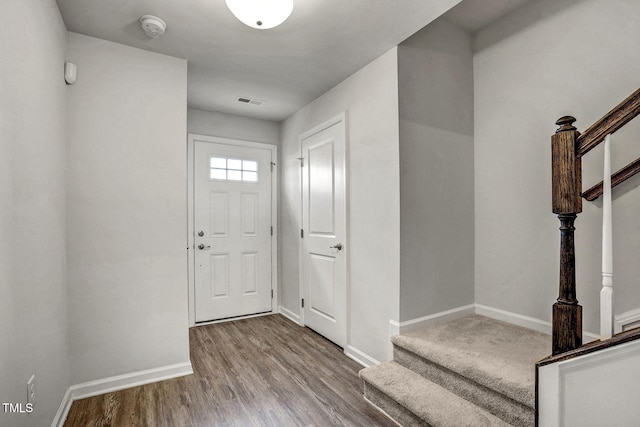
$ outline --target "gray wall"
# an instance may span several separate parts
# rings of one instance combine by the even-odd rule
[[[398,321],[399,289],[399,193],[397,51],[395,47],[341,83],[283,122],[281,160],[282,186],[280,254],[282,258],[281,305],[295,313],[300,313],[298,262],[299,258],[300,202],[300,163],[296,158],[300,156],[299,135],[346,110],[347,117],[348,203],[350,273],[349,344],[380,361],[389,358],[389,319]]]
[[[70,346],[71,380],[72,384],[173,364],[189,362],[188,334],[186,232],[186,100],[187,61],[73,33],[67,33],[67,59],[78,64],[78,81],[68,89],[67,206]]]
[[[190,133],[227,138],[280,145],[280,124],[276,122],[245,117],[232,114],[222,113],[189,108],[187,112],[187,131]]]
[[[473,55],[470,35],[456,28],[441,18],[433,22],[400,45],[398,49],[400,136],[400,222],[401,231],[400,268],[400,320],[405,321],[474,303],[474,276],[473,95]]]
[[[63,76],[65,28],[55,2],[51,0],[3,0],[0,16],[0,403],[26,403],[26,383],[31,374],[36,374],[37,400],[34,414],[9,415],[0,408],[0,426],[49,426],[68,386],[66,273],[64,184],[65,144],[65,85]]]
[[[551,212],[550,135],[556,130],[555,119],[568,114],[578,118],[577,127],[583,131],[637,88],[640,63],[637,45],[640,38],[640,2],[633,0],[608,1],[604,0],[542,0],[529,3],[476,35],[474,61],[475,97],[475,201],[476,253],[475,274],[477,303],[549,321],[558,286],[559,222]],[[640,209],[639,176],[614,191],[614,266],[615,312],[619,313],[640,307],[640,264],[636,261],[640,248]],[[586,202],[576,224],[578,298],[584,307],[584,329],[598,333],[601,245],[601,204]],[[613,170],[640,157],[639,124],[634,122],[633,127],[613,136]],[[589,153],[584,160],[584,189],[600,180],[602,153]]]

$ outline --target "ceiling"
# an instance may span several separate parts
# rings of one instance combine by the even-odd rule
[[[531,0],[465,0],[449,11],[446,15],[446,20],[460,28],[468,32],[473,33],[485,27],[503,16],[520,7]]]
[[[267,30],[253,29],[239,22],[226,7],[224,0],[56,0],[66,26],[71,31],[188,60],[188,107],[277,121],[283,120],[367,64],[404,40],[457,4],[460,0],[295,0],[293,14],[281,26]],[[503,13],[491,8],[492,3],[498,8],[525,0],[482,0],[483,4],[491,7],[477,9],[479,0],[465,0],[476,5],[476,11],[463,9],[454,18],[461,27],[478,25],[478,15],[492,15]],[[140,28],[139,19],[144,14],[156,15],[167,23],[166,34],[156,39],[148,38]],[[239,96],[266,102],[260,106],[236,102]]]

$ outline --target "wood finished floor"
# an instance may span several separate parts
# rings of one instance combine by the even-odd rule
[[[341,349],[312,331],[297,325],[280,315],[271,315],[190,329],[190,348],[194,375],[187,376],[110,393],[73,402],[64,427],[89,426],[291,426],[394,426],[395,424],[367,403],[362,396],[362,383],[357,374],[362,367],[342,353]]]

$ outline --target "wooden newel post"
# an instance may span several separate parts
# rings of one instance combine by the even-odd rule
[[[557,120],[556,124],[561,126],[551,138],[552,154],[552,211],[557,214],[561,224],[559,296],[553,307],[552,316],[552,351],[553,355],[572,350],[582,345],[582,309],[576,297],[574,230],[574,222],[577,216],[582,210],[581,187],[581,159],[577,155],[576,140],[579,134],[573,124],[577,120],[569,115]]]

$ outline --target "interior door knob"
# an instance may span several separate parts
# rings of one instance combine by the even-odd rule
[[[197,246],[200,250],[210,249],[210,246],[206,246],[202,243]]]
[[[330,246],[330,248],[335,249],[339,250],[338,251],[342,250],[343,246],[341,243],[337,243],[336,245],[332,246]]]

